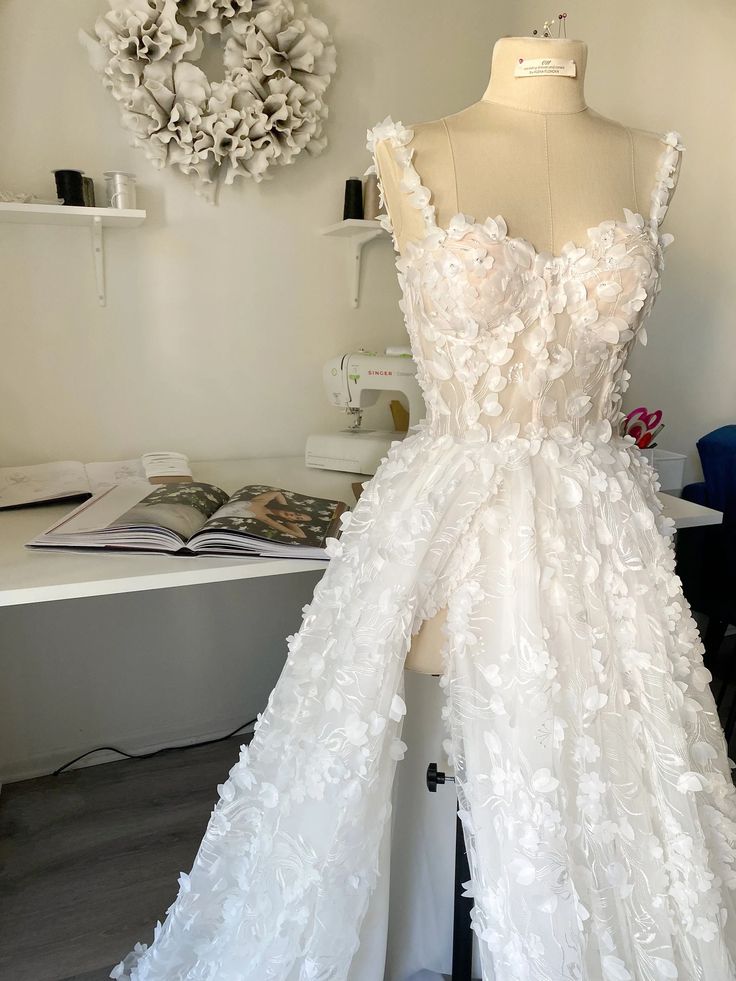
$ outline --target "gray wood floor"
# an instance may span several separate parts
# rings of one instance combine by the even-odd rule
[[[154,925],[175,897],[179,872],[189,870],[216,797],[216,785],[224,780],[246,736],[238,736],[218,744],[168,753],[156,758],[107,764],[7,786],[0,792],[0,981],[105,981],[112,966],[138,941],[148,942]],[[726,653],[736,658],[730,637]]]
[[[190,868],[216,796],[216,786],[224,780],[246,738],[242,735],[215,745],[172,752],[151,759],[116,762],[5,786],[0,794],[0,980],[5,981],[101,981],[137,941],[148,942],[154,925],[175,897],[179,872]]]

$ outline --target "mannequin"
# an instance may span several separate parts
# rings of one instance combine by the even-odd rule
[[[508,224],[509,235],[524,238],[538,251],[557,255],[567,242],[586,243],[587,229],[609,218],[622,218],[624,208],[647,215],[663,144],[658,134],[631,128],[597,113],[586,104],[583,90],[588,49],[581,40],[507,36],[494,44],[490,82],[480,101],[449,117],[413,126],[413,161],[424,185],[431,190],[438,224],[444,228],[459,211],[479,221],[501,214]],[[376,148],[377,167],[399,251],[423,234],[420,211],[410,204],[400,184],[400,171],[385,141]],[[445,611],[423,622],[407,654],[406,668],[425,674],[441,675]],[[516,77],[513,70],[527,59],[551,58],[574,62],[576,75],[540,75]]]

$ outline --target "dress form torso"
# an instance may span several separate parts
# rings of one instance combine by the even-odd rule
[[[572,39],[502,38],[494,47],[490,82],[482,100],[452,116],[412,127],[413,161],[425,187],[431,188],[438,224],[445,228],[459,212],[481,221],[502,213],[511,235],[525,238],[537,251],[557,255],[566,243],[585,244],[588,228],[609,217],[621,217],[624,208],[646,214],[663,145],[658,134],[630,128],[597,113],[586,105],[583,92],[587,52],[585,43]],[[425,234],[421,215],[401,184],[401,171],[388,144],[381,142],[376,146],[376,160],[385,200],[399,251]],[[406,662],[407,669],[440,675],[445,610],[423,623],[414,638]],[[576,77],[560,75],[514,77],[514,69],[521,59],[551,57],[575,61]]]

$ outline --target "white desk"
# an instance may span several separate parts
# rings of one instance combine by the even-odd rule
[[[0,606],[7,606],[234,580],[264,576],[323,570],[326,562],[297,559],[236,558],[212,556],[177,556],[149,554],[28,550],[24,544],[78,504],[76,501],[0,511]],[[194,479],[210,482],[231,493],[247,483],[269,484],[312,495],[343,500],[351,507],[356,502],[350,485],[366,476],[308,469],[300,457],[192,463]]]
[[[55,552],[26,549],[24,544],[76,505],[65,503],[0,512],[0,606],[7,606],[112,594],[321,570],[325,562],[296,559],[270,559],[199,556],[138,555],[129,553]],[[195,479],[211,482],[231,493],[247,483],[263,483],[318,496],[345,500],[351,507],[355,501],[350,484],[367,477],[306,468],[301,457],[284,457],[235,461],[201,462],[192,464]],[[722,513],[662,493],[665,512],[674,520],[677,529],[721,523]]]
[[[23,544],[76,505],[71,502],[0,512],[0,737],[0,782],[39,776],[93,747],[112,744],[134,754],[214,738],[260,713],[280,673],[286,653],[286,636],[298,629],[302,611],[327,563],[319,561],[118,553],[29,550]],[[351,485],[356,476],[308,469],[300,457],[193,464],[194,478],[212,482],[231,492],[248,483],[263,483],[354,503]],[[97,754],[89,762],[104,762],[115,754]]]
[[[138,754],[221,735],[261,711],[281,669],[286,652],[285,637],[299,626],[302,607],[309,602],[325,563],[302,560],[276,560],[34,551],[23,544],[75,505],[66,503],[0,512],[0,742],[0,781],[22,779],[46,773],[82,752],[100,745],[116,745]],[[351,483],[364,477],[307,469],[299,457],[193,464],[194,476],[233,491],[247,483],[265,483],[354,503]],[[720,513],[664,495],[665,508],[679,528],[721,522]]]
[[[659,495],[664,505],[664,511],[674,522],[677,530],[689,528],[721,524],[723,519],[723,513],[719,511],[667,494],[663,493]]]

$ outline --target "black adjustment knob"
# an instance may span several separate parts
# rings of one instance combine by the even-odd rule
[[[438,785],[444,785],[446,781],[446,776],[444,772],[438,771],[437,763],[430,763],[427,768],[426,779],[427,787],[430,792],[436,792]]]

